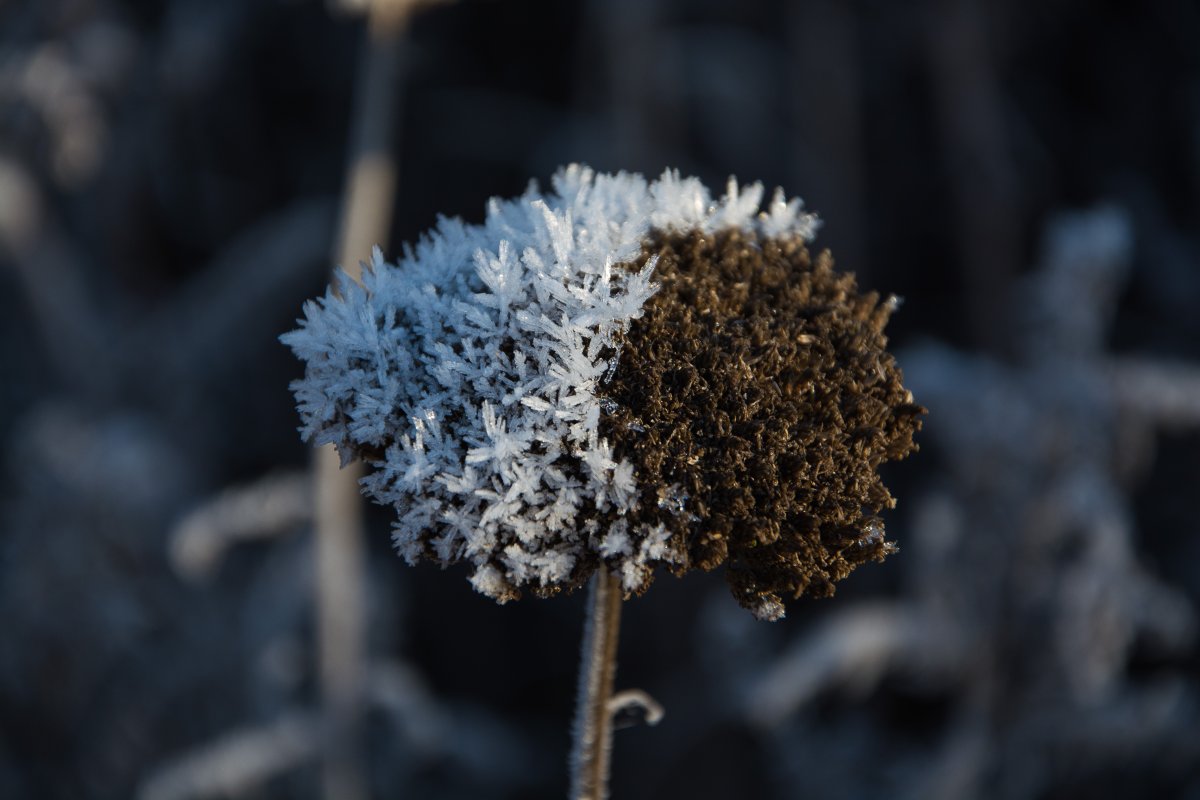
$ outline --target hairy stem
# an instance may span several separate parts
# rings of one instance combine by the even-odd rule
[[[612,717],[609,704],[613,694],[622,594],[616,578],[602,566],[595,574],[591,582],[588,612],[583,643],[571,765],[571,799],[576,800],[604,800],[607,796],[612,734]]]

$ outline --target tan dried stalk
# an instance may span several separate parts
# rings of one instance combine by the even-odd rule
[[[332,444],[317,450],[314,461],[315,499],[315,538],[318,669],[325,720],[321,793],[331,800],[363,800],[369,793],[362,744],[365,711],[366,657],[366,577],[362,501],[357,484],[363,470],[359,461],[342,469]],[[336,262],[351,278],[360,278],[360,262],[369,257],[372,246],[387,246],[396,186],[396,163],[391,151],[398,101],[399,44],[406,28],[412,4],[375,0],[368,7],[368,41],[361,66],[354,107],[351,152],[338,229]]]
[[[602,566],[595,572],[590,586],[588,612],[583,643],[571,765],[571,799],[576,800],[603,800],[607,798],[612,736],[612,716],[610,702],[613,695],[622,595],[617,579]]]

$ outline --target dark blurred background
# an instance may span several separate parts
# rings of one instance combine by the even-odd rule
[[[832,601],[796,601],[782,623],[758,623],[732,601],[719,574],[660,579],[646,596],[626,604],[617,686],[643,688],[667,707],[662,724],[618,731],[614,756],[614,798],[1200,798],[1200,250],[1200,3],[1042,0],[795,1],[499,0],[442,4],[413,12],[394,86],[397,187],[390,253],[447,214],[481,222],[487,197],[515,195],[569,161],[648,174],[674,166],[720,190],[729,175],[797,193],[826,220],[817,240],[866,286],[904,297],[891,337],[916,398],[930,409],[918,456],[886,469],[900,506],[886,518],[901,554],[855,573]],[[309,0],[12,0],[0,6],[0,798],[322,798],[309,450],[299,441],[288,385],[301,367],[277,340],[324,285],[331,264],[365,38],[362,3]],[[389,551],[387,512],[370,510],[361,766],[372,797],[563,797],[584,597],[498,605],[472,592],[461,569],[409,568]]]

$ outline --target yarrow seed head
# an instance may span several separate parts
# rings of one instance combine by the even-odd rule
[[[784,596],[825,595],[856,566],[894,551],[875,512],[895,504],[875,472],[882,462],[910,454],[923,410],[903,387],[882,331],[896,301],[857,292],[853,276],[834,272],[827,252],[813,260],[806,249],[818,220],[778,192],[762,211],[763,186],[729,187],[716,201],[699,181],[668,170],[654,183],[632,174],[602,175],[575,164],[558,172],[545,196],[535,186],[514,201],[491,200],[482,226],[445,218],[394,266],[377,249],[360,285],[342,275],[322,299],[306,304],[301,327],[282,338],[306,364],[306,376],[293,385],[308,441],[335,444],[345,460],[361,458],[373,468],[362,484],[369,497],[395,508],[394,543],[407,561],[470,562],[474,588],[502,602],[528,589],[542,597],[579,586],[601,565],[617,574],[627,594],[646,591],[659,565],[678,573],[725,564],[736,599],[764,619],[780,618]]]

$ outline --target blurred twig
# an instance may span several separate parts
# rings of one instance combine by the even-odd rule
[[[511,730],[485,713],[450,709],[434,694],[410,664],[393,661],[371,662],[364,671],[363,699],[366,706],[384,716],[399,735],[400,745],[392,751],[416,756],[416,764],[444,759],[483,782],[494,780],[506,785],[521,784],[521,774],[532,768],[534,750],[517,731]],[[290,708],[269,723],[239,728],[192,748],[150,771],[140,784],[137,800],[203,800],[261,795],[267,783],[318,759],[322,747],[320,717],[306,709]],[[503,736],[503,745],[494,741]]]
[[[275,536],[312,519],[312,501],[309,476],[303,473],[290,473],[265,477],[248,486],[228,490],[186,515],[172,533],[170,542],[172,563],[181,574],[192,579],[206,578],[219,562],[228,548],[236,542]]]
[[[1164,428],[1181,429],[1200,427],[1200,367],[1190,364],[1136,358],[1116,359],[1111,365],[1110,372],[1114,394],[1119,405],[1139,418],[1149,420]]]
[[[114,385],[113,362],[115,329],[110,320],[99,313],[86,279],[88,262],[66,230],[34,178],[25,167],[9,160],[0,158],[0,252],[9,256],[46,353],[60,379],[74,388],[101,389]]]
[[[318,746],[318,725],[312,714],[293,710],[267,725],[239,729],[224,735],[215,741],[195,750],[154,773],[144,781],[137,794],[138,800],[194,800],[198,798],[231,797],[245,795],[271,777],[310,759]]]
[[[320,678],[326,725],[322,781],[324,796],[333,800],[358,800],[368,795],[362,747],[366,664],[366,584],[361,501],[356,483],[362,472],[358,465],[340,470],[339,457],[330,445],[318,449],[314,462],[315,502],[317,631]],[[360,275],[359,261],[366,259],[372,246],[387,247],[397,179],[396,161],[392,151],[399,105],[399,78],[400,44],[417,3],[413,0],[374,0],[368,5],[367,38],[354,106],[351,152],[340,220],[336,259],[341,268],[356,280]]]
[[[776,725],[834,684],[851,683],[863,691],[871,689],[887,671],[901,665],[937,662],[938,671],[953,672],[951,665],[958,661],[963,646],[954,628],[935,622],[924,609],[899,605],[853,607],[832,615],[811,635],[794,643],[784,655],[753,683],[749,693],[748,715],[755,723],[766,726]]]

